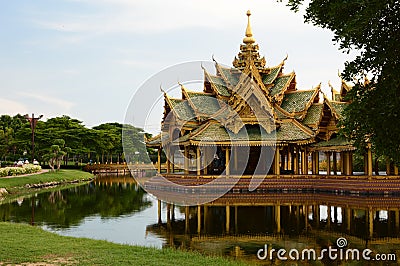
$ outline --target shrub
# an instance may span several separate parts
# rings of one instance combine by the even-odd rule
[[[38,172],[42,169],[41,168],[39,165],[35,165],[29,164],[27,165],[22,166],[24,167],[10,167],[0,168],[0,177],[11,176],[15,176],[25,174],[29,174]]]

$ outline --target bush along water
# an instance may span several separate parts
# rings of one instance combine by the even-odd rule
[[[37,165],[29,164],[27,164],[21,167],[10,167],[0,168],[0,177],[11,176],[15,176],[19,175],[35,173],[40,171],[42,169],[41,166]]]

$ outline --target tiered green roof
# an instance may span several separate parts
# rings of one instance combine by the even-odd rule
[[[222,145],[229,142],[234,145],[242,145],[248,138],[252,145],[275,145],[272,141],[276,141],[276,145],[287,145],[294,143],[298,145],[306,145],[324,140],[328,140],[338,132],[332,122],[336,123],[342,115],[347,103],[324,98],[323,102],[319,102],[320,86],[310,90],[297,90],[294,72],[285,75],[282,71],[285,59],[278,65],[274,67],[265,67],[265,57],[260,57],[255,41],[250,31],[245,37],[244,44],[240,46],[240,51],[233,64],[234,68],[226,68],[215,62],[216,74],[209,74],[204,68],[205,82],[204,91],[189,91],[182,86],[183,99],[176,99],[165,96],[169,109],[165,108],[165,116],[171,110],[181,120],[191,122],[181,132],[182,136],[176,140],[170,140],[172,145],[206,145],[210,143]],[[352,145],[338,140],[316,146],[318,148],[329,147],[326,145]],[[162,129],[171,130],[171,127],[182,128],[175,124],[162,124]],[[263,117],[257,117],[260,113]]]
[[[314,100],[315,93],[316,93],[315,88],[314,90],[302,91],[298,91],[292,92],[285,94],[282,102],[281,107],[286,111],[290,113],[296,113],[305,111],[305,110],[310,102],[310,101]]]

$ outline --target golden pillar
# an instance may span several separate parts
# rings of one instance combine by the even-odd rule
[[[166,153],[166,162],[167,166],[166,173],[169,174],[171,170],[170,154],[170,147],[169,147],[165,149]]]
[[[197,175],[200,176],[201,174],[201,157],[200,146],[197,146],[196,153],[196,161],[197,171]]]
[[[197,227],[197,233],[200,234],[201,232],[201,205],[198,205],[197,208],[197,219],[198,217],[197,222],[198,222]]]
[[[367,223],[368,221],[368,226],[369,238],[372,238],[373,236],[373,209],[371,208],[369,208],[368,213],[368,218]]]
[[[296,147],[294,147],[293,158],[293,164],[294,164],[293,166],[294,174],[299,174],[299,153],[298,155],[299,149]]]
[[[171,160],[172,166],[172,173],[175,173],[175,162],[174,161],[175,157],[174,159],[175,155],[175,149],[170,156],[171,156],[172,162]]]
[[[227,178],[230,174],[230,151],[228,147],[227,146],[225,152],[225,156],[226,162],[225,160],[226,174]]]
[[[397,165],[394,165],[394,175],[397,175],[395,176],[399,175],[399,169]]]
[[[275,211],[275,218],[276,228],[276,232],[279,233],[281,232],[281,220],[280,205],[276,204],[274,207]]]
[[[189,215],[189,206],[185,206],[185,233],[189,233],[189,218],[190,220]]]
[[[203,209],[204,223],[203,227],[203,231],[206,235],[207,232],[206,230],[207,228],[207,221],[208,211],[208,207],[209,206],[205,205],[204,204]]]
[[[189,151],[187,146],[185,146],[184,149],[184,174],[189,174]]]
[[[371,144],[368,144],[367,151],[367,174],[368,176],[372,176],[373,174],[373,164],[372,155]]]
[[[156,201],[158,202],[158,223],[159,225],[162,224],[161,213],[162,211],[161,200]]]
[[[239,233],[238,232],[238,206],[234,206],[234,216],[235,230],[235,234]]]
[[[230,228],[230,207],[228,204],[226,207],[226,233],[229,234]]]
[[[351,209],[352,208],[348,207],[346,209],[346,229],[349,234],[351,230]]]
[[[395,212],[395,229],[397,234],[399,231],[400,223],[399,225],[400,219],[400,214],[398,209],[396,209]]]
[[[326,152],[325,155],[326,153],[327,163],[327,175],[330,176],[331,174],[331,152]]]
[[[236,146],[234,147],[232,147],[234,152],[233,154],[234,158],[234,170],[237,171],[238,167],[238,147]]]
[[[279,148],[277,145],[275,148],[274,165],[274,174],[276,175],[280,175],[280,159]]]
[[[158,154],[157,161],[158,173],[161,173],[161,147],[159,148],[158,149],[157,156]]]
[[[333,152],[333,171],[334,175],[337,175],[337,152]]]

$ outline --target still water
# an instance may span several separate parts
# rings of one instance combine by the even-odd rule
[[[400,196],[376,196],[302,192],[274,193],[258,193],[241,195],[229,194],[211,203],[202,206],[180,207],[162,203],[159,210],[158,201],[144,191],[137,185],[132,177],[99,177],[88,185],[42,193],[29,198],[20,198],[15,202],[0,205],[0,220],[32,224],[61,235],[107,240],[112,242],[157,247],[171,247],[196,250],[206,254],[229,256],[250,261],[270,264],[283,263],[276,258],[260,261],[256,253],[267,245],[271,249],[299,249],[315,249],[317,254],[327,247],[337,248],[339,238],[344,238],[347,243],[343,248],[357,249],[361,251],[368,248],[373,251],[372,255],[381,254],[391,256],[391,261],[379,262],[363,262],[359,261],[360,265],[397,265],[400,257]],[[322,265],[332,265],[333,261],[325,258],[311,264]],[[348,261],[336,261],[335,265],[353,265]]]

